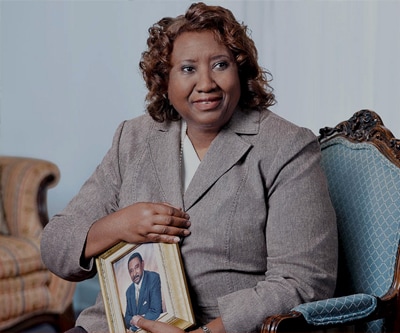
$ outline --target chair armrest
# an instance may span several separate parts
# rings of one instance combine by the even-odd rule
[[[47,200],[47,189],[54,186],[59,182],[60,174],[58,167],[54,164],[45,160],[23,157],[0,156],[1,183],[4,211],[6,219],[11,235],[18,236],[38,238],[44,226],[48,221]]]
[[[373,296],[365,294],[357,294],[334,298],[302,304],[292,309],[294,311],[300,312],[308,323],[316,326],[321,325],[341,324],[365,318],[371,314],[377,308],[377,298]]]
[[[369,317],[377,310],[377,306],[379,301],[377,297],[365,294],[356,294],[352,295],[334,298],[302,304],[294,308],[287,314],[276,315],[266,318],[263,324],[262,333],[283,331],[288,332],[296,332],[318,330],[338,326],[343,326],[352,325],[361,321]]]

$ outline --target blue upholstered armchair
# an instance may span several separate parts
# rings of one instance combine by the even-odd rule
[[[320,138],[322,153],[322,165],[327,175],[331,197],[337,214],[340,247],[339,260],[339,271],[336,298],[302,304],[296,307],[288,314],[280,314],[266,318],[261,332],[293,332],[323,330],[334,327],[336,332],[345,331],[350,325],[355,332],[400,332],[400,301],[399,297],[400,281],[400,249],[399,245],[400,229],[400,140],[395,139],[392,134],[383,124],[381,119],[375,112],[368,110],[361,110],[348,120],[341,123],[334,128],[325,128],[320,130]]]

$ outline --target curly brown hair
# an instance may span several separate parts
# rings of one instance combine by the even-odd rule
[[[142,53],[142,57],[139,65],[148,90],[146,98],[148,112],[154,120],[161,122],[168,120],[179,120],[181,115],[170,105],[167,92],[168,88],[169,73],[171,68],[170,60],[174,42],[178,36],[185,32],[213,31],[217,41],[225,45],[232,53],[237,64],[241,86],[241,96],[238,105],[246,109],[256,109],[267,108],[275,104],[275,96],[267,78],[271,74],[259,66],[257,60],[258,54],[253,40],[249,37],[247,26],[239,23],[230,10],[219,6],[209,6],[201,2],[192,4],[184,15],[180,15],[175,18],[165,17],[149,28],[149,36],[147,40],[148,49]]]

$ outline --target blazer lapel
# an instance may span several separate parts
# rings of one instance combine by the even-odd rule
[[[218,179],[238,162],[251,148],[252,144],[244,140],[239,134],[252,135],[257,134],[259,129],[259,113],[255,111],[246,114],[240,110],[236,110],[229,124],[224,128],[221,131],[212,143],[188,187],[184,195],[184,209],[188,210]]]
[[[146,271],[144,271],[143,281],[141,287],[139,295],[137,309],[138,313],[142,312],[142,308],[144,301],[144,295],[148,294],[147,293],[146,290],[148,285],[148,281]]]
[[[149,148],[150,154],[155,171],[155,175],[159,182],[164,200],[171,204],[179,207],[183,207],[181,178],[180,153],[180,121],[172,122],[156,123],[154,130],[150,136],[149,141]]]

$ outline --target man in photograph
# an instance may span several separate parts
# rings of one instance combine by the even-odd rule
[[[136,252],[130,256],[128,263],[128,269],[132,282],[132,284],[127,288],[126,295],[127,305],[125,315],[124,317],[126,326],[133,332],[139,329],[132,323],[132,316],[139,315],[151,320],[156,320],[162,312],[162,307],[161,284],[160,277],[158,273],[152,271],[144,270],[144,262],[140,253]]]

